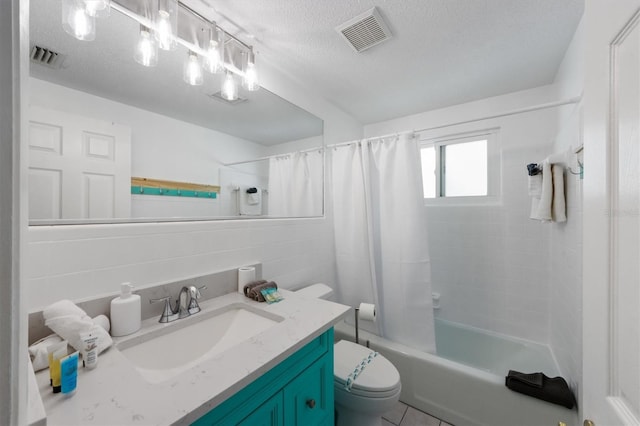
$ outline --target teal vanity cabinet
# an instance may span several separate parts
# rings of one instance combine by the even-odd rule
[[[334,424],[333,354],[333,327],[299,350],[217,407],[193,423],[194,426],[215,425],[273,426],[325,426]]]

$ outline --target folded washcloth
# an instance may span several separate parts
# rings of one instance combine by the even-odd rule
[[[51,305],[43,310],[43,316],[45,320],[45,325],[65,340],[75,349],[79,351],[83,351],[83,345],[79,334],[91,331],[95,333],[98,337],[97,342],[98,354],[110,347],[113,342],[110,335],[102,326],[94,324],[94,320],[89,317],[85,312],[70,301],[66,300],[62,300]],[[104,322],[99,320],[98,322]]]
[[[271,281],[256,286],[250,289],[247,296],[259,302],[265,302],[265,298],[261,292],[261,290],[269,288],[273,288],[278,289],[276,282]]]
[[[255,280],[257,281],[252,281],[246,284],[243,289],[245,296],[249,297],[249,291],[253,288],[259,285],[267,283],[267,281],[265,280]]]
[[[57,334],[52,334],[37,341],[31,345],[28,349],[29,355],[31,359],[34,371],[36,372],[43,369],[48,368],[48,352],[47,350],[48,346],[61,342],[62,340]]]
[[[542,373],[522,373],[510,369],[505,379],[505,385],[511,390],[549,402],[564,406],[570,409],[574,407],[575,403],[575,398],[566,381],[561,377],[550,378]]]

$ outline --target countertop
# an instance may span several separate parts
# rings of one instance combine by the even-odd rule
[[[253,301],[236,292],[202,302],[199,315],[232,303],[249,304],[283,317],[284,321],[241,343],[198,364],[176,377],[157,384],[148,383],[136,369],[114,345],[99,355],[97,368],[90,370],[79,368],[77,391],[69,397],[58,394],[53,394],[49,385],[49,369],[36,373],[37,386],[43,403],[48,425],[153,425],[190,424],[333,326],[347,314],[350,308],[344,305],[303,296],[281,289],[284,299],[277,303],[269,305]],[[143,327],[158,327],[156,318],[143,321]]]

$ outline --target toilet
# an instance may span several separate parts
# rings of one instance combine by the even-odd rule
[[[336,426],[376,426],[381,425],[381,416],[392,409],[399,400],[401,389],[400,375],[394,365],[381,355],[366,347],[349,341],[342,340],[334,344],[334,382],[336,417]],[[333,293],[332,289],[324,284],[314,284],[296,291],[296,293],[304,296],[331,300]]]

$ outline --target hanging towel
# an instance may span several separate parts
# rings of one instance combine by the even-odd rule
[[[249,193],[247,189],[257,189],[254,187],[242,189],[239,195],[239,211],[240,215],[245,215],[256,216],[262,214],[262,197],[261,199],[262,190],[258,188],[255,192]]]
[[[528,195],[535,198],[540,199],[542,192],[542,174],[538,174],[528,176]]]
[[[551,165],[547,159],[542,164],[542,188],[540,197],[532,197],[532,201],[530,218],[535,220],[548,221],[552,221],[553,180],[551,169]]]
[[[553,186],[552,215],[552,220],[555,222],[566,222],[566,206],[564,188],[564,169],[561,165],[557,164],[552,166]]]

